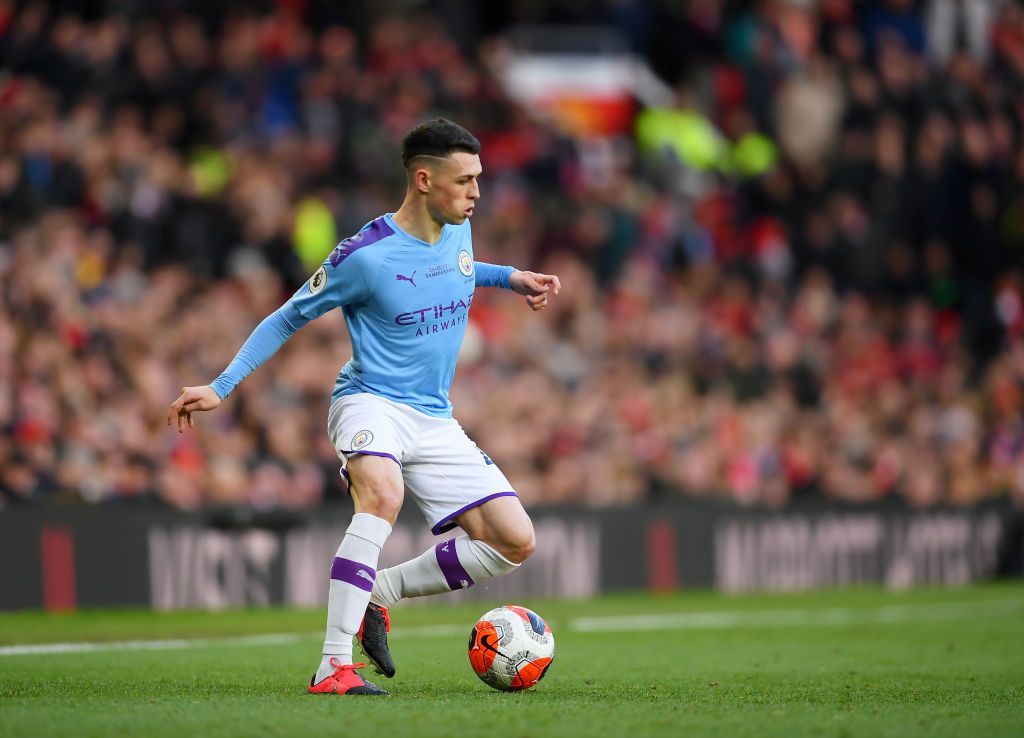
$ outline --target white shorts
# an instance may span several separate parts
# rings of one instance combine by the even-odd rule
[[[467,435],[455,419],[433,417],[405,405],[368,393],[339,397],[331,406],[328,416],[328,435],[343,464],[342,475],[348,481],[345,464],[352,455],[365,454],[391,458],[399,464],[407,491],[415,500],[435,535],[457,527],[453,519],[465,511],[498,497],[516,495],[506,477],[494,463]]]

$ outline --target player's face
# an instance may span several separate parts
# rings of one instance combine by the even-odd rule
[[[456,151],[445,158],[438,160],[438,165],[433,168],[430,179],[430,188],[427,194],[427,206],[436,222],[455,225],[461,224],[472,215],[477,200],[480,196],[478,179],[482,171],[479,155]]]

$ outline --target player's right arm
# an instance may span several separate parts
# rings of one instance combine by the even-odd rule
[[[219,406],[242,380],[274,354],[303,325],[336,307],[358,303],[368,296],[367,261],[361,253],[341,254],[337,248],[311,278],[283,305],[264,319],[245,342],[229,365],[210,385],[184,388],[181,394],[170,407],[167,418],[168,426],[177,418],[179,432],[193,425],[191,412],[212,410]]]

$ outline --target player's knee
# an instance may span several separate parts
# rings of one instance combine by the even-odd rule
[[[359,512],[364,512],[389,521],[393,524],[402,506],[403,498],[401,493],[387,487],[373,489],[364,487],[363,491],[357,496],[357,508]]]
[[[510,561],[517,564],[523,563],[536,550],[536,540],[532,523],[528,519],[526,525],[522,526],[506,539],[503,554]]]
[[[403,501],[403,489],[390,478],[368,480],[361,488],[357,486],[356,499],[361,510],[385,519],[392,521],[396,518]]]
[[[532,555],[536,548],[536,544],[534,536],[532,535],[518,546],[511,554],[508,558],[515,563],[519,564],[523,562]]]

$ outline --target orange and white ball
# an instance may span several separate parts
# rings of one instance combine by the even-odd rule
[[[471,665],[480,679],[493,688],[506,691],[515,691],[527,689],[538,683],[545,675],[553,660],[555,644],[553,634],[547,623],[538,615],[525,607],[509,605],[496,608],[484,614],[474,626],[470,636],[468,650]]]

